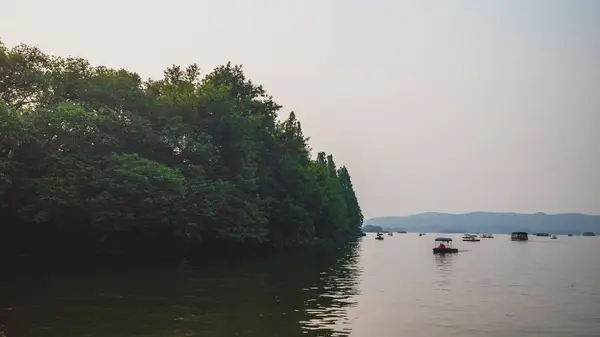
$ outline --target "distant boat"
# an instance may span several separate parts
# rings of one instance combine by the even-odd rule
[[[435,254],[457,253],[458,253],[458,249],[452,247],[452,241],[454,241],[450,238],[443,237],[439,237],[434,240],[435,247],[434,245],[433,252]]]
[[[557,235],[552,235],[551,239],[557,239]]]
[[[595,236],[595,233],[593,232],[584,232],[583,231],[582,236]]]
[[[405,234],[408,232],[404,231],[397,231],[397,233],[401,234]]]
[[[568,234],[569,237],[572,237],[574,235],[572,234]]]
[[[495,237],[491,234],[484,234],[479,237],[483,238],[493,238]]]
[[[528,241],[528,233],[524,232],[512,232],[511,235],[511,240],[514,241]]]
[[[384,240],[383,234],[379,232],[379,234],[378,232],[375,239],[378,240]]]
[[[471,242],[479,242],[480,240],[476,235],[470,234],[466,234],[462,237],[462,241]]]
[[[535,235],[539,237],[547,237],[551,235],[548,233],[536,233]]]
[[[388,232],[389,237],[390,236],[393,236],[393,232]]]

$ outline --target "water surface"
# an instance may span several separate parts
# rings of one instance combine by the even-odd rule
[[[460,235],[453,235],[459,254],[440,257],[431,253],[434,235],[396,234],[378,242],[371,233],[358,244],[338,249],[326,249],[277,257],[230,260],[207,257],[204,263],[185,262],[171,267],[140,267],[67,269],[25,270],[2,275],[0,282],[0,320],[6,337],[69,336],[107,337],[112,336],[262,336],[353,336],[362,337],[423,336],[598,336],[600,329],[600,240],[596,237],[575,237],[559,236],[558,240],[533,236],[529,242],[511,242],[507,234],[473,243],[460,241]]]

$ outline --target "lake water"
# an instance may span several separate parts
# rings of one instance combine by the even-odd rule
[[[443,336],[600,336],[600,237],[531,237],[530,242],[511,242],[507,234],[473,243],[460,241],[460,235],[450,235],[461,252],[455,255],[442,257],[431,254],[435,235],[396,234],[378,242],[371,233],[358,244],[340,249],[325,249],[286,256],[225,261],[208,257],[204,263],[185,263],[171,267],[88,268],[79,270],[59,269],[4,273],[0,282],[0,323],[6,337],[137,336],[153,337],[184,336],[256,336],[264,337],[315,336],[391,337],[402,336],[430,337]]]

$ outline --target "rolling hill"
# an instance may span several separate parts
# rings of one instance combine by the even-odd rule
[[[555,214],[538,213],[532,214],[506,213],[478,212],[463,214],[454,214],[430,212],[406,216],[392,216],[372,218],[365,221],[364,225],[380,226],[385,230],[405,230],[411,232],[461,233],[509,233],[515,231],[525,231],[530,233],[543,232],[558,234],[580,234],[584,231],[592,231],[600,234],[600,216],[575,213]]]

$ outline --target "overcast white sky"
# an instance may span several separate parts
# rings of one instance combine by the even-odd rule
[[[295,110],[313,149],[333,153],[337,163],[349,167],[365,217],[370,217],[436,211],[457,213],[474,211],[567,212],[600,213],[600,1],[552,0],[411,0],[173,0],[169,1],[97,0],[0,0],[0,39],[9,46],[22,42],[61,56],[81,56],[97,64],[137,71],[144,77],[159,77],[166,65],[197,63],[207,72],[228,61],[244,65],[246,73],[254,82],[262,84],[287,111]]]

